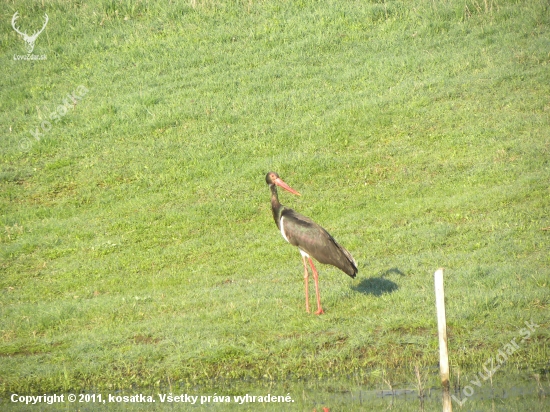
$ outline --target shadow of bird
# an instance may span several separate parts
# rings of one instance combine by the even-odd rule
[[[403,272],[397,268],[391,268],[382,273],[380,277],[377,277],[364,279],[357,285],[352,287],[352,289],[363,294],[367,295],[380,296],[384,294],[392,293],[400,288],[395,282],[384,278],[384,277],[391,274],[397,274],[401,276],[406,276]]]

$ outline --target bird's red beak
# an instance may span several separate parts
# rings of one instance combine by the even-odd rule
[[[301,194],[300,193],[293,189],[282,180],[281,178],[277,178],[274,182],[275,184],[276,185],[289,192],[296,195],[301,196]]]

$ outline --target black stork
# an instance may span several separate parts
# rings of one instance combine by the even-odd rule
[[[318,279],[318,273],[311,258],[312,256],[321,263],[333,265],[355,279],[358,270],[357,264],[349,252],[344,248],[323,228],[310,219],[279,203],[277,188],[278,186],[293,194],[300,196],[298,192],[285,183],[274,171],[266,174],[266,181],[271,191],[271,202],[273,217],[277,226],[285,240],[298,248],[301,254],[304,267],[306,310],[309,314],[308,270],[306,260],[308,260],[312,270],[314,279],[317,303],[317,316],[324,312],[321,306]]]

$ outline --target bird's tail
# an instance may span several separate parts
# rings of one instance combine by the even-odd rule
[[[348,260],[350,264],[345,266],[347,267],[341,269],[352,278],[355,278],[358,271],[357,264],[355,260],[352,256],[351,253],[339,244],[333,239],[334,243],[338,246]]]

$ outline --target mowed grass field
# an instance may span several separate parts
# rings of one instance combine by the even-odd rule
[[[550,160],[550,12],[547,0],[350,1],[237,1],[199,0],[187,4],[141,1],[60,1],[4,1],[1,6],[0,49],[3,60],[0,79],[1,166],[0,391],[21,393],[216,382],[230,379],[275,380],[355,377],[366,384],[394,383],[417,366],[434,370],[439,362],[433,272],[444,266],[450,357],[453,375],[477,370],[520,332],[527,320],[538,325],[506,364],[545,374],[550,356]],[[358,278],[352,279],[333,267],[318,265],[324,316],[308,315],[304,309],[303,269],[299,252],[283,240],[272,219],[265,174],[272,169],[303,196],[280,193],[280,202],[317,221],[351,252],[359,264]],[[34,54],[48,57],[40,61],[15,60],[13,56],[26,54],[24,41],[9,24],[16,11],[18,29],[33,33],[49,15],[48,27],[37,37]]]

